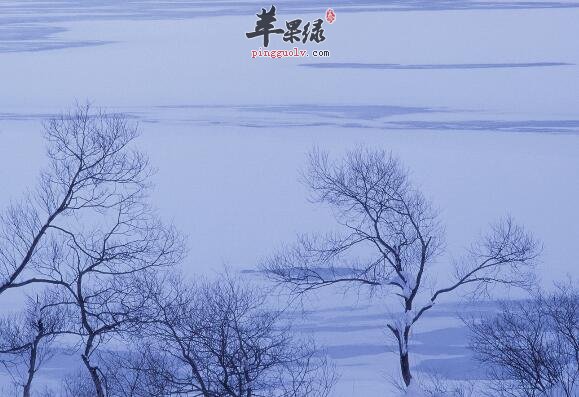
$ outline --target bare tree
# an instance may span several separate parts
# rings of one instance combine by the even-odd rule
[[[61,292],[60,305],[67,308],[72,315],[70,322],[76,325],[69,332],[82,338],[82,349],[81,358],[91,377],[98,397],[104,397],[106,386],[99,367],[95,361],[95,355],[100,347],[123,333],[129,333],[140,327],[145,318],[149,305],[153,303],[147,293],[146,286],[142,284],[142,279],[149,272],[172,265],[180,260],[183,249],[179,236],[170,228],[165,228],[150,212],[147,206],[131,198],[112,208],[112,215],[108,227],[92,228],[88,231],[72,231],[63,227],[59,227],[66,245],[54,259],[52,273],[58,275],[57,281],[64,287]]]
[[[529,301],[502,302],[500,313],[477,320],[465,321],[471,332],[471,348],[475,351],[477,359],[481,361],[488,370],[491,379],[495,380],[491,389],[494,396],[532,397],[558,395],[569,397],[576,396],[579,388],[579,292],[569,286],[562,286],[554,293],[549,295],[539,294]]]
[[[11,205],[0,218],[0,294],[10,289],[38,283],[44,283],[56,287],[52,295],[52,308],[67,314],[69,322],[66,332],[80,337],[82,350],[81,358],[91,378],[97,397],[104,397],[106,390],[103,377],[95,360],[99,349],[114,338],[139,326],[150,300],[141,282],[146,273],[171,266],[180,260],[184,251],[183,239],[173,228],[162,223],[147,202],[151,169],[145,156],[132,146],[139,130],[123,115],[92,111],[88,105],[52,119],[45,124],[45,134],[48,144],[49,166],[42,172],[38,187],[20,203]]]
[[[42,174],[39,188],[30,198],[31,204],[11,207],[3,219],[2,252],[3,268],[7,275],[0,287],[0,291],[35,283],[45,283],[59,287],[54,296],[54,306],[70,314],[70,334],[80,336],[82,349],[81,358],[92,379],[97,397],[105,397],[105,386],[98,365],[94,362],[96,353],[101,346],[120,334],[138,326],[149,299],[139,283],[145,273],[172,265],[180,260],[184,251],[182,239],[174,229],[161,223],[153,210],[146,202],[151,171],[145,156],[129,146],[137,135],[137,128],[131,125],[124,116],[99,112],[93,115],[88,106],[49,121],[45,127],[49,148],[50,168]]]
[[[101,211],[120,206],[126,201],[138,196],[146,186],[146,182],[149,172],[147,159],[140,153],[130,148],[138,134],[136,126],[131,125],[123,115],[91,112],[90,106],[77,106],[74,111],[52,119],[45,124],[45,135],[48,145],[47,154],[50,163],[41,174],[37,188],[29,193],[21,202],[12,204],[0,217],[0,295],[7,290],[38,282],[55,283],[45,275],[53,270],[50,262],[58,243],[54,241],[53,235],[59,228],[56,223],[67,224],[78,223],[76,216],[86,217],[95,216]]]
[[[157,386],[170,387],[169,395],[185,395],[211,397],[251,397],[268,396],[273,397],[326,396],[333,385],[333,375],[323,357],[317,355],[314,347],[296,339],[281,320],[279,312],[267,310],[265,296],[249,286],[235,281],[228,277],[214,282],[206,282],[190,285],[173,276],[169,281],[169,288],[155,287],[158,311],[155,315],[154,325],[146,332],[148,345],[144,346],[141,338],[135,350],[143,352],[143,356],[137,358],[137,367],[145,370],[149,379],[154,379]]]
[[[64,316],[53,309],[49,301],[44,298],[29,299],[24,312],[18,315],[11,315],[0,319],[0,361],[10,373],[22,392],[23,397],[30,397],[33,379],[35,375],[43,363],[52,357],[54,350],[53,344],[57,336],[65,333],[65,323]]]
[[[313,201],[329,205],[334,210],[334,216],[341,231],[323,236],[301,236],[296,244],[284,249],[264,262],[263,269],[274,280],[292,286],[294,291],[299,294],[322,287],[343,283],[370,287],[374,291],[398,298],[402,309],[386,326],[397,340],[402,378],[407,386],[412,382],[408,348],[412,327],[433,306],[440,296],[470,285],[474,293],[485,293],[495,284],[526,287],[530,283],[534,259],[538,253],[538,245],[530,235],[508,218],[494,225],[486,236],[472,246],[463,259],[455,263],[455,270],[446,286],[427,288],[427,280],[433,284],[434,267],[443,250],[444,234],[436,212],[426,198],[409,183],[406,171],[395,158],[381,151],[358,149],[348,153],[343,161],[331,162],[326,154],[315,150],[309,155],[309,167],[303,178],[311,191]]]
[[[105,386],[98,366],[94,361],[95,354],[102,345],[123,333],[131,332],[141,326],[149,306],[152,302],[142,281],[146,273],[172,265],[180,260],[182,252],[182,245],[180,239],[172,229],[167,229],[154,218],[143,204],[130,200],[117,207],[108,228],[92,229],[88,233],[76,232],[61,228],[66,247],[54,261],[53,273],[59,274],[58,282],[64,287],[61,292],[60,305],[67,308],[72,315],[70,322],[76,325],[68,332],[82,337],[82,360],[90,374],[98,397],[105,396]]]

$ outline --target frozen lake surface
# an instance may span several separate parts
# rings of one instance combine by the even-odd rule
[[[261,43],[244,37],[253,27],[262,2],[142,1],[4,1],[0,6],[0,200],[2,207],[33,183],[43,162],[42,120],[82,100],[127,113],[138,122],[143,133],[140,143],[158,169],[153,199],[161,214],[189,235],[190,254],[185,267],[192,273],[212,273],[226,264],[238,269],[249,269],[283,242],[292,241],[297,232],[324,231],[333,225],[329,212],[310,204],[298,178],[306,153],[315,145],[337,156],[356,145],[383,148],[396,154],[412,172],[412,177],[441,211],[447,234],[449,258],[458,254],[493,220],[508,213],[532,230],[545,244],[539,273],[545,286],[568,275],[579,276],[573,250],[579,239],[579,211],[576,203],[579,191],[579,1],[358,1],[313,2],[284,0],[275,3],[280,21],[296,17],[319,18],[329,5],[335,9],[338,20],[326,29],[327,40],[318,47],[332,51],[329,59],[250,59],[250,51]],[[383,396],[387,375],[395,371],[396,362],[382,331],[386,316],[378,303],[324,294],[302,326],[324,343],[342,375],[336,396]],[[469,377],[455,368],[475,369],[464,346],[464,331],[451,306],[435,311],[419,328],[414,349],[418,370],[433,366],[452,378]],[[277,39],[272,47],[286,46]]]

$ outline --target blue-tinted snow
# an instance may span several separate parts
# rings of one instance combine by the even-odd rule
[[[359,143],[392,151],[408,166],[416,183],[440,208],[448,235],[448,252],[456,257],[488,223],[508,212],[536,233],[546,246],[539,271],[545,286],[569,273],[577,277],[576,259],[568,252],[579,240],[577,197],[579,193],[579,54],[577,47],[579,9],[576,1],[331,1],[275,1],[281,21],[291,17],[320,18],[328,5],[336,9],[337,21],[327,28],[327,40],[320,48],[331,50],[330,59],[250,60],[250,51],[261,45],[243,35],[255,25],[255,13],[267,4],[256,1],[41,1],[1,2],[0,15],[0,207],[31,186],[44,162],[40,121],[84,99],[126,113],[139,122],[143,133],[140,143],[158,169],[152,199],[162,215],[190,235],[190,258],[185,265],[188,272],[213,272],[225,263],[241,269],[250,268],[282,243],[293,240],[297,232],[332,230],[331,213],[312,205],[298,179],[307,151],[315,145],[338,156]],[[296,321],[297,331],[314,335],[334,359],[342,376],[336,396],[383,396],[389,385],[384,375],[396,372],[396,358],[383,328],[390,315],[376,300],[368,303],[364,295],[338,293],[315,297],[304,320]],[[482,378],[466,350],[464,329],[456,315],[459,309],[440,305],[417,327],[412,350],[415,369],[436,371],[452,378]],[[47,366],[43,381],[74,366],[78,357],[61,357]],[[438,263],[437,281],[443,283],[451,255]],[[16,307],[17,295],[2,296],[5,307]],[[468,308],[473,315],[484,313],[483,307]],[[286,48],[280,39],[271,48]]]

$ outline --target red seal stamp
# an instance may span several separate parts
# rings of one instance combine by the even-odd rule
[[[325,15],[327,23],[331,24],[335,21],[336,17],[336,15],[333,9],[332,8],[328,8]]]

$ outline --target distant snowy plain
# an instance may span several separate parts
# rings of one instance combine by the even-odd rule
[[[260,46],[259,40],[248,40],[244,33],[254,28],[256,12],[270,3],[249,2],[69,1],[4,1],[0,3],[0,201],[2,208],[33,183],[44,160],[41,123],[44,118],[85,100],[133,116],[143,134],[139,142],[158,170],[152,199],[162,215],[189,235],[190,254],[185,266],[189,274],[218,272],[225,264],[239,270],[254,268],[260,259],[300,232],[328,231],[334,227],[329,211],[309,204],[305,188],[297,181],[307,153],[314,145],[337,157],[356,145],[387,149],[397,155],[411,171],[412,178],[440,209],[447,233],[447,259],[457,255],[493,220],[508,213],[532,230],[545,244],[539,273],[544,286],[567,276],[579,277],[574,249],[579,241],[579,41],[579,3],[568,1],[359,1],[311,2],[286,0],[277,2],[279,22],[296,17],[318,19],[329,5],[336,10],[337,21],[326,29],[327,41],[317,47],[332,51],[329,59],[250,59],[250,51]],[[397,373],[397,361],[383,329],[388,314],[381,302],[355,294],[328,291],[305,302],[306,318],[295,322],[301,331],[312,334],[325,347],[342,375],[334,396],[389,396],[392,392],[387,377]],[[465,332],[455,313],[465,309],[448,302],[435,310],[416,331],[413,362],[417,370],[433,368],[454,379],[483,377],[466,348]],[[74,363],[71,358],[60,358],[46,367],[41,382],[51,382]],[[21,295],[2,296],[0,311],[7,311]],[[448,260],[439,263],[439,279],[443,281]],[[283,49],[288,46],[275,37],[269,47]]]

